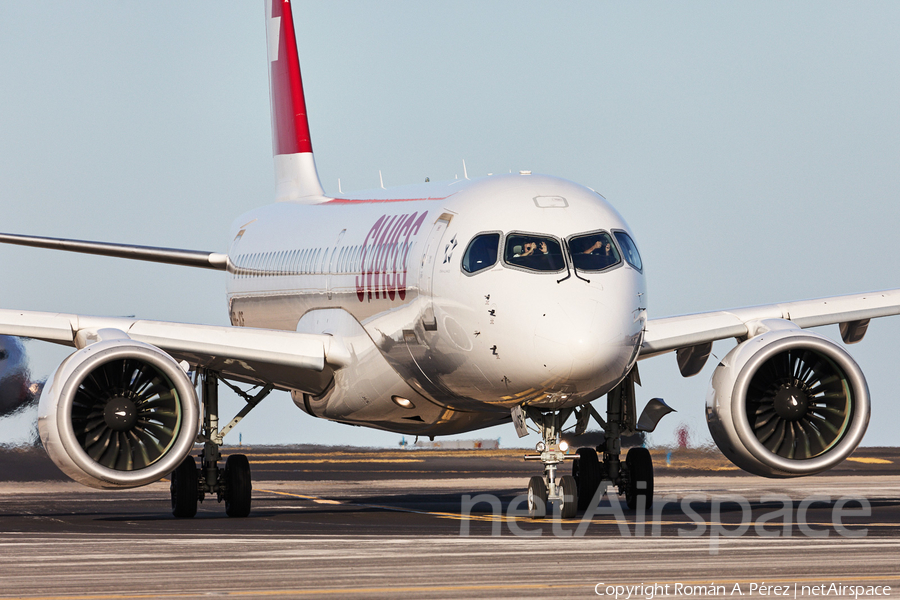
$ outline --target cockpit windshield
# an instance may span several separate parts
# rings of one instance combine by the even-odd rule
[[[575,269],[583,271],[600,271],[611,267],[621,262],[620,254],[610,235],[604,231],[570,238],[569,247]]]
[[[535,271],[557,272],[566,268],[565,258],[559,241],[553,238],[539,235],[513,233],[507,236],[504,254],[504,261],[509,265]]]
[[[623,252],[626,261],[633,267],[638,270],[642,270],[642,262],[639,254],[634,242],[626,232],[622,231],[615,231],[614,234]]]

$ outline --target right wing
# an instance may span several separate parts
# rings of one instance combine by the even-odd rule
[[[757,335],[763,326],[760,322],[771,319],[789,321],[801,328],[807,328],[840,323],[844,343],[854,343],[862,339],[870,319],[900,314],[900,289],[882,291],[733,309],[648,320],[639,358],[643,359],[676,350],[683,375],[696,374],[695,369],[685,367],[689,362],[702,367],[714,341],[730,338],[744,339]],[[704,357],[701,361],[691,361],[692,354]]]
[[[330,335],[224,326],[199,325],[167,322],[0,309],[0,334],[31,338],[81,348],[99,339],[104,329],[124,332],[129,338],[158,347],[180,361],[184,360],[192,365],[218,372],[224,377],[255,384],[270,383],[281,389],[319,390],[330,381],[333,371],[349,364],[350,355],[341,338]]]

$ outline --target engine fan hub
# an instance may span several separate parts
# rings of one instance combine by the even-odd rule
[[[780,417],[788,421],[797,421],[803,418],[807,413],[809,406],[809,399],[807,394],[800,388],[792,384],[783,384],[774,396],[774,410]]]
[[[105,421],[108,427],[116,431],[126,431],[132,429],[137,422],[138,414],[137,408],[134,402],[130,399],[119,396],[110,400],[106,405],[103,412]]]

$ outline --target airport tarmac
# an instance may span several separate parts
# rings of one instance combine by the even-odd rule
[[[521,461],[522,450],[481,451],[379,450],[316,448],[230,448],[225,451],[247,453],[254,470],[253,511],[248,519],[229,519],[214,498],[202,503],[195,520],[172,519],[166,481],[127,491],[98,491],[67,481],[39,450],[0,450],[0,598],[54,598],[335,597],[510,598],[533,597],[597,597],[596,591],[615,596],[617,586],[660,585],[653,590],[631,588],[632,597],[757,597],[776,593],[793,597],[854,597],[862,585],[862,595],[900,596],[900,449],[863,449],[830,473],[803,479],[769,480],[742,474],[714,453],[697,450],[656,451],[656,507],[642,516],[626,509],[617,496],[603,498],[593,513],[565,521],[551,517],[539,522],[517,515],[528,476],[539,472],[537,465]],[[485,501],[468,510],[463,497],[484,494]]]

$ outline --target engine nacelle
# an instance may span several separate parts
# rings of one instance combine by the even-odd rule
[[[707,399],[707,422],[713,439],[726,457],[743,470],[764,477],[788,477],[810,475],[830,469],[845,459],[861,442],[869,421],[870,407],[868,387],[860,368],[844,349],[827,338],[795,328],[766,332],[741,343],[725,357],[714,371]]]
[[[63,472],[80,483],[97,488],[130,488],[154,482],[171,473],[192,449],[199,429],[199,404],[194,386],[180,366],[172,357],[154,346],[125,338],[100,341],[87,346],[69,356],[43,388],[39,405],[39,429],[42,442],[51,459]]]

